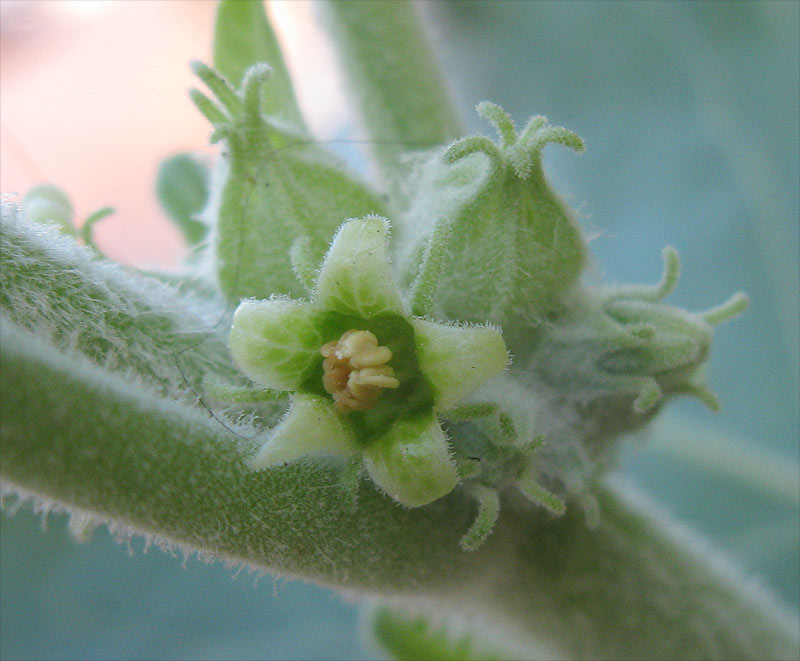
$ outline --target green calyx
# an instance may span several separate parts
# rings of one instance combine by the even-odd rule
[[[573,400],[580,400],[584,412],[601,411],[604,418],[614,418],[619,429],[634,429],[651,418],[665,398],[680,394],[694,395],[714,410],[720,406],[704,382],[702,368],[709,354],[714,325],[738,315],[748,303],[743,294],[735,295],[723,305],[703,313],[692,313],[661,303],[662,299],[672,291],[677,283],[679,264],[676,251],[669,247],[664,250],[664,273],[661,283],[651,287],[619,287],[595,292],[587,291],[586,296],[558,321],[547,328],[528,363],[537,379],[559,390],[568,385]]]
[[[497,144],[484,136],[467,137],[452,144],[437,163],[429,167],[422,177],[430,183],[409,206],[408,216],[418,227],[435,221],[428,234],[431,239],[446,232],[448,237],[433,309],[441,317],[501,324],[513,343],[517,334],[528,335],[531,327],[560,311],[563,294],[575,284],[585,261],[585,243],[572,213],[551,189],[545,178],[541,162],[541,151],[547,143],[558,143],[582,152],[584,144],[579,137],[566,129],[549,125],[544,117],[533,117],[519,135],[509,116],[497,105],[485,102],[478,105],[477,111],[493,124],[500,136]],[[417,254],[425,258],[422,248],[417,246]]]
[[[244,301],[236,311],[229,340],[232,356],[242,371],[264,387],[292,392],[292,404],[285,418],[270,433],[268,439],[250,463],[255,469],[262,469],[318,453],[360,458],[374,482],[395,500],[409,507],[424,505],[450,492],[458,482],[456,467],[437,415],[505,368],[509,360],[500,334],[492,328],[447,326],[410,316],[393,280],[387,255],[388,223],[380,217],[348,221],[339,230],[320,269],[311,302],[277,298]],[[380,359],[372,360],[366,368],[355,362],[362,354],[347,354],[341,343],[352,332],[371,334]],[[372,369],[385,370],[388,386],[361,398],[359,389],[347,378],[354,372]],[[333,391],[325,376],[330,369],[344,369],[344,378]],[[330,344],[342,349],[337,354]]]
[[[191,90],[191,99],[213,126],[211,142],[223,141],[227,147],[222,190],[214,208],[209,210],[216,228],[216,246],[219,284],[229,301],[237,302],[246,297],[267,298],[275,293],[300,298],[308,293],[297,273],[303,264],[319,264],[342,218],[385,213],[384,203],[337,159],[280,117],[264,115],[263,97],[269,93],[271,68],[262,62],[247,68],[238,91],[212,68],[195,61],[192,69],[211,91],[216,100],[195,89]]]

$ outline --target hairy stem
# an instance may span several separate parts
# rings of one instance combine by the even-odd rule
[[[135,529],[234,560],[344,588],[392,597],[432,610],[442,606],[482,617],[523,643],[549,642],[569,656],[631,658],[788,658],[797,654],[797,640],[771,604],[756,590],[712,565],[708,557],[609,488],[601,493],[601,524],[589,530],[579,512],[553,520],[536,508],[505,506],[495,533],[477,553],[463,553],[457,543],[470,521],[471,502],[458,492],[422,509],[404,510],[364,483],[354,507],[338,484],[337,469],[325,465],[297,465],[256,473],[246,469],[240,441],[195,408],[175,404],[81,359],[57,351],[28,332],[4,322],[0,390],[4,411],[0,450],[3,480],[28,492],[132,525]]]

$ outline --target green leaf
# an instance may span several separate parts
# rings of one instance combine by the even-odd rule
[[[264,113],[290,122],[302,133],[306,132],[304,121],[296,100],[289,74],[284,62],[279,45],[267,18],[262,0],[222,0],[218,6],[214,34],[213,57],[214,65],[232,85],[237,86],[242,82],[246,71],[256,63],[267,63],[271,67],[273,80],[268,94],[261,99],[261,108]]]
[[[156,191],[160,204],[170,219],[174,221],[183,234],[190,247],[202,242],[208,232],[208,226],[197,218],[208,202],[210,183],[208,169],[196,158],[187,152],[168,158],[160,164],[157,176]]]

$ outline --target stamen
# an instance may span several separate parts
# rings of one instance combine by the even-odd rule
[[[319,351],[325,359],[323,363],[323,386],[333,397],[337,409],[344,414],[356,410],[365,410],[374,406],[382,388],[397,388],[401,384],[394,376],[393,370],[388,364],[392,357],[391,349],[378,345],[377,337],[372,332],[352,329],[343,334],[339,340],[326,343]]]

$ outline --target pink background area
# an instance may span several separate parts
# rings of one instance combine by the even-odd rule
[[[78,225],[93,211],[110,204],[117,212],[96,226],[96,240],[109,257],[142,267],[177,265],[183,250],[182,239],[159,209],[153,188],[159,161],[181,150],[206,150],[210,127],[189,101],[187,91],[195,82],[188,66],[191,58],[210,59],[215,3],[207,0],[124,2],[39,0],[20,2],[3,0],[0,47],[0,189],[21,196],[32,186],[46,181],[62,187],[72,198]]]

